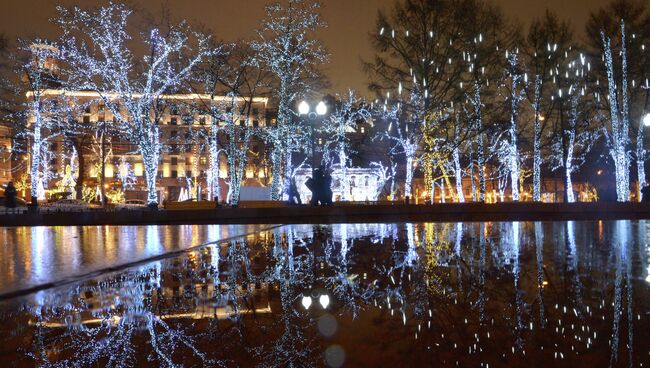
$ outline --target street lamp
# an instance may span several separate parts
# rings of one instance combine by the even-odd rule
[[[645,127],[650,127],[650,113],[647,113],[643,118],[643,123]]]
[[[324,116],[327,112],[327,105],[322,101],[318,102],[315,108],[315,111],[311,111],[310,104],[303,100],[298,104],[298,110],[299,116],[306,115],[312,121],[311,128],[311,154],[312,178],[314,177],[315,165],[315,122],[316,118]]]
[[[309,310],[310,306],[314,303],[312,297],[318,300],[318,302],[323,309],[327,309],[330,303],[330,298],[328,294],[317,295],[317,293],[312,292],[312,296],[307,295],[303,295],[301,299],[301,303],[303,307],[305,310]]]
[[[305,101],[303,100],[299,105],[298,107],[299,115],[304,115],[308,114],[310,109],[309,104]]]

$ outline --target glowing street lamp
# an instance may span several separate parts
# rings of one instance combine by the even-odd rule
[[[322,101],[320,101],[316,107],[316,113],[321,116],[325,115],[327,112],[327,108],[326,104]],[[650,114],[648,115],[649,117],[650,115]]]
[[[310,296],[303,296],[301,302],[303,306],[307,311],[312,303],[312,300]]]
[[[311,145],[312,155],[311,159],[312,163],[312,177],[314,177],[315,163],[315,129],[316,117],[321,117],[327,114],[327,106],[324,101],[319,101],[315,108],[315,111],[311,111],[309,103],[303,100],[299,103],[298,108],[298,115],[300,116],[307,115],[312,122],[311,129]]]
[[[309,105],[306,101],[303,101],[299,104],[298,109],[299,115],[304,115],[308,114],[310,110],[310,106]]]
[[[319,302],[323,308],[323,309],[327,309],[328,306],[330,302],[330,299],[328,295],[326,294],[319,296]]]
[[[645,127],[650,127],[650,113],[647,113],[643,118],[643,123]]]

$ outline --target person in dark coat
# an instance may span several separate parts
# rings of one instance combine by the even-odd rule
[[[5,206],[8,208],[12,209],[16,208],[16,189],[13,184],[13,182],[9,182],[6,187],[5,190]]]

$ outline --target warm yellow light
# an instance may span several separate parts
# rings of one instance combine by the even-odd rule
[[[135,163],[134,168],[134,175],[139,177],[143,176],[143,164],[141,163]]]

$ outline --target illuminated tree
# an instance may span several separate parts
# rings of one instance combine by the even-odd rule
[[[328,54],[314,34],[325,26],[320,16],[320,4],[310,0],[287,0],[286,5],[276,3],[266,7],[266,17],[261,28],[258,32],[258,39],[250,44],[260,65],[273,73],[275,85],[273,96],[278,102],[278,113],[276,125],[268,127],[267,140],[271,145],[272,179],[271,200],[281,200],[283,190],[283,180],[290,181],[293,168],[292,159],[293,153],[302,150],[305,145],[303,134],[306,129],[301,129],[299,122],[294,119],[293,105],[298,99],[311,91],[320,77],[318,67],[327,60]],[[284,190],[288,191],[289,185],[285,181]],[[282,168],[284,162],[284,174]]]
[[[502,151],[509,166],[508,171],[510,175],[512,201],[520,201],[519,187],[520,161],[521,160],[518,144],[518,137],[519,131],[518,127],[519,109],[519,105],[523,97],[523,90],[522,86],[524,77],[520,67],[519,60],[518,51],[513,52],[506,52],[506,57],[508,61],[506,74],[507,82],[506,88],[508,92],[507,99],[509,106],[509,123],[507,127],[506,141],[508,142],[506,149]]]
[[[594,124],[595,116],[590,112],[596,109],[591,102],[593,97],[588,93],[588,68],[586,58],[583,54],[571,50],[565,52],[563,60],[557,64],[556,73],[553,79],[556,90],[554,98],[556,106],[555,111],[548,117],[553,120],[553,133],[549,158],[553,169],[563,167],[565,172],[565,202],[575,202],[572,181],[572,175],[585,161],[586,155],[599,137],[599,131]]]
[[[482,1],[468,0],[460,3],[457,11],[459,17],[466,18],[465,25],[460,33],[461,63],[465,68],[456,86],[464,95],[459,102],[464,102],[463,109],[468,120],[469,127],[462,126],[455,135],[465,136],[472,141],[467,142],[472,156],[469,162],[470,176],[474,187],[474,169],[478,170],[478,201],[485,201],[486,191],[486,173],[485,168],[489,154],[486,133],[490,131],[487,122],[489,117],[496,108],[497,103],[493,97],[495,88],[502,77],[503,69],[505,65],[502,52],[512,46],[516,33],[511,30],[509,25],[500,9]],[[463,139],[454,144],[458,146]],[[462,118],[456,120],[462,123]],[[465,131],[470,128],[471,133]],[[476,192],[472,190],[474,197]]]
[[[640,0],[613,0],[612,2],[592,13],[586,28],[589,50],[592,55],[593,72],[597,77],[597,84],[591,88],[596,92],[596,100],[609,117],[604,128],[606,143],[615,168],[615,176],[618,201],[627,201],[629,197],[629,169],[634,151],[636,157],[638,181],[641,187],[646,182],[644,138],[642,119],[649,109],[650,95],[648,76],[650,69],[650,16],[647,2]],[[637,128],[636,137],[631,133],[635,123]],[[635,143],[636,149],[632,150]]]
[[[345,97],[338,95],[335,97],[337,102],[332,111],[328,120],[321,129],[322,134],[326,137],[325,142],[326,149],[334,151],[337,156],[341,172],[341,181],[342,201],[350,200],[350,192],[349,179],[347,173],[347,169],[350,159],[350,155],[353,154],[349,134],[357,131],[357,124],[365,121],[370,118],[370,111],[368,106],[350,89]]]
[[[255,135],[261,136],[259,129],[254,123],[261,121],[265,118],[254,104],[261,101],[255,97],[267,87],[269,73],[258,67],[253,51],[243,44],[221,46],[216,49],[200,70],[198,77],[204,90],[209,97],[207,101],[201,101],[197,107],[200,113],[206,113],[210,118],[209,125],[199,130],[199,134],[207,143],[210,152],[209,183],[209,192],[216,196],[219,191],[219,155],[223,153],[227,157],[228,185],[228,194],[226,200],[233,205],[238,205],[239,195],[250,153],[249,146]],[[225,142],[220,141],[223,137]]]
[[[134,43],[126,24],[133,11],[121,4],[110,4],[93,12],[77,8],[68,9],[59,7],[60,15],[58,22],[64,32],[61,48],[62,59],[68,64],[68,80],[76,90],[90,90],[97,94],[127,138],[136,145],[143,160],[148,195],[147,200],[150,205],[157,204],[156,178],[161,150],[159,123],[162,111],[164,94],[174,92],[189,75],[198,62],[208,54],[206,36],[191,31],[184,22],[165,30],[154,28],[139,41],[147,48],[147,53],[139,58],[133,48]]]
[[[66,121],[72,115],[75,108],[71,100],[64,95],[51,96],[48,91],[60,85],[58,71],[53,61],[59,56],[59,49],[44,42],[37,41],[25,47],[25,51],[29,53],[22,63],[22,72],[28,99],[19,119],[25,124],[18,127],[18,137],[25,139],[29,142],[31,197],[32,204],[36,205],[39,194],[39,187],[43,187],[52,176],[52,171],[49,166],[52,155],[49,145],[52,141],[62,135]]]
[[[385,139],[389,141],[391,146],[389,153],[391,156],[404,155],[405,159],[405,170],[404,197],[411,197],[413,175],[415,167],[416,155],[417,150],[420,143],[421,135],[418,129],[419,121],[412,121],[406,116],[401,103],[389,108],[385,105],[385,109],[381,115],[381,117],[388,126],[386,131],[377,133],[377,138],[381,140]],[[419,98],[415,92],[412,96],[413,100]]]
[[[563,50],[568,50],[573,36],[568,23],[560,21],[555,14],[547,11],[544,17],[535,20],[531,23],[523,50],[524,61],[527,71],[525,75],[525,90],[527,99],[533,110],[534,117],[532,166],[533,174],[533,201],[541,201],[541,171],[544,160],[542,153],[542,144],[543,133],[549,121],[547,117],[551,114],[550,110],[554,107],[554,91],[551,82],[555,80],[558,74],[555,70]]]

